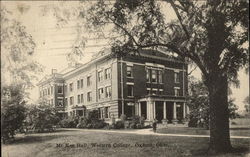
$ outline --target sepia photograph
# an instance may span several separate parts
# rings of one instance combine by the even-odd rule
[[[223,157],[250,157],[250,117],[249,78],[249,0],[244,0],[61,0],[0,0],[1,12],[1,157],[98,157],[194,157],[210,156]]]

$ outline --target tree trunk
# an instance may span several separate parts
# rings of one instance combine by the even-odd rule
[[[209,93],[210,115],[210,140],[209,151],[212,152],[227,152],[231,150],[232,148],[230,141],[229,120],[228,99],[228,83],[227,78],[228,77],[214,74],[211,75],[213,75],[210,79],[208,86]]]

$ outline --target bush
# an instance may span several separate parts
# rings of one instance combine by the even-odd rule
[[[99,121],[94,121],[92,122],[92,126],[94,129],[98,129],[103,128],[107,125],[109,125],[102,120],[97,120]]]
[[[126,121],[127,118],[126,115],[122,114],[120,117],[121,121],[124,121],[122,122]]]
[[[76,128],[77,124],[77,120],[71,117],[64,119],[59,122],[59,125],[63,128]]]
[[[107,122],[106,124],[103,120],[99,120],[98,117],[98,113],[95,109],[94,111],[90,111],[87,116],[88,117],[85,117],[80,119],[78,125],[77,123],[77,128],[86,128],[90,129],[92,128],[96,129],[105,128],[103,127],[107,126]]]
[[[9,85],[11,86],[2,86],[1,91],[1,137],[4,143],[11,138],[14,138],[15,132],[22,128],[23,122],[25,120],[27,108],[25,107],[26,103],[23,98],[24,98],[24,96],[23,92],[19,86],[13,85]]]
[[[115,129],[123,129],[124,127],[124,122],[120,120],[121,121],[116,121],[115,125]]]
[[[85,116],[83,119],[82,117],[77,125],[77,128],[87,128],[87,126],[89,122],[89,121]]]

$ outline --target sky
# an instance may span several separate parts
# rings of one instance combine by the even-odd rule
[[[34,56],[34,59],[44,66],[44,72],[38,76],[38,80],[33,82],[35,84],[46,75],[51,73],[51,69],[57,69],[60,71],[68,66],[68,62],[66,58],[66,54],[70,52],[75,39],[77,34],[76,27],[77,29],[76,21],[73,20],[68,22],[64,27],[60,28],[57,27],[57,20],[50,11],[46,16],[41,12],[41,8],[45,5],[57,5],[59,2],[55,1],[1,1],[1,6],[5,7],[12,12],[14,17],[19,21],[27,28],[27,32],[32,35],[33,38],[36,45]],[[245,97],[249,95],[249,76],[243,70],[239,71],[240,88],[231,87],[233,93],[230,97],[235,98],[235,102],[239,108],[239,110],[244,110],[244,106],[243,102]],[[86,44],[87,48],[84,50],[84,56],[80,62],[85,63],[89,61],[94,52],[97,52],[103,48],[108,46],[101,47],[97,45],[104,45],[103,41],[97,40],[88,40]],[[30,95],[31,101],[35,102],[38,98],[38,88],[36,87],[30,91]],[[167,6],[165,6],[168,14],[169,20],[176,18],[174,11]],[[192,75],[200,80],[201,76],[198,67],[192,74]],[[78,1],[67,2],[67,7],[74,6],[78,6]],[[91,37],[91,34],[82,34],[86,37]]]

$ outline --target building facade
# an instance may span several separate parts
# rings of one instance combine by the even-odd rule
[[[86,64],[78,66],[71,70],[66,72],[62,72],[58,73],[55,71],[48,77],[39,82],[40,97],[47,100],[50,104],[54,105],[63,116],[85,116],[88,110],[98,110],[99,117],[108,121],[112,117],[118,118],[123,114],[129,117],[136,115],[143,116],[148,122],[156,119],[160,122],[173,122],[185,118],[188,111],[186,104],[187,84],[187,62],[179,57],[168,56],[162,52],[154,50],[144,50],[137,54],[129,54],[123,57],[117,57],[109,53],[102,54]]]

